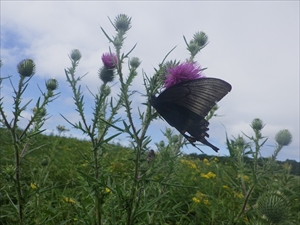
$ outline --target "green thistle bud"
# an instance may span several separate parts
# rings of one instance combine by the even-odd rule
[[[290,132],[286,129],[279,131],[276,135],[275,139],[278,144],[284,146],[285,146],[289,145],[292,141],[292,136]]]
[[[123,33],[124,33],[130,29],[131,28],[130,23],[131,25],[131,17],[130,19],[127,15],[123,14],[118,15],[115,19],[115,21],[114,25],[117,31],[119,31]]]
[[[70,55],[72,60],[76,62],[80,60],[82,56],[80,51],[77,49],[75,49],[71,51],[71,55]]]
[[[49,90],[53,91],[57,89],[58,85],[58,83],[56,79],[50,79],[46,82],[46,86],[47,90]]]
[[[263,194],[258,200],[257,204],[257,208],[259,212],[262,216],[265,216],[268,220],[270,222],[273,224],[278,224],[283,222],[286,220],[290,210],[289,203],[286,198],[282,195],[277,193],[271,192],[270,192]]]
[[[159,146],[163,148],[164,146],[165,148],[165,144],[164,141],[160,141],[159,144]]]
[[[138,57],[133,57],[130,61],[130,66],[135,69],[138,68],[141,63]]]
[[[206,45],[207,45],[208,40],[208,36],[203,32],[202,31],[200,32],[195,33],[193,38],[194,40],[200,48],[202,48]]]
[[[23,60],[19,63],[17,67],[18,71],[19,74],[24,77],[29,77],[35,74],[35,70],[36,66],[33,60],[31,59],[25,59]]]
[[[252,122],[250,126],[251,126],[253,130],[257,130],[258,131],[262,130],[265,125],[264,126],[263,121],[258,118],[255,118]]]
[[[238,137],[235,142],[236,144],[239,148],[243,148],[245,145],[246,144],[244,138],[242,136],[238,136]]]
[[[194,41],[191,41],[187,49],[192,55],[195,55],[199,52],[200,48],[198,44]]]
[[[108,96],[111,92],[111,91],[110,87],[104,84],[101,86],[101,93],[106,96]]]
[[[114,70],[112,69],[108,69],[104,67],[100,68],[102,69],[99,69],[98,73],[99,77],[105,84],[109,82],[113,81],[114,77]]]
[[[178,143],[179,140],[179,136],[178,135],[174,135],[171,137],[171,141],[174,143]]]

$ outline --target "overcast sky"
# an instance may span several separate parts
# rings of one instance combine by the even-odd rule
[[[142,63],[139,69],[139,75],[134,82],[133,89],[144,93],[142,83],[142,70],[150,76],[154,74],[154,69],[171,49],[177,46],[168,59],[175,59],[183,61],[189,57],[183,38],[183,34],[189,41],[197,31],[203,31],[209,36],[209,43],[195,59],[203,67],[209,67],[205,72],[206,76],[224,79],[232,85],[232,90],[219,104],[220,108],[218,112],[223,117],[214,117],[210,122],[209,141],[220,148],[220,155],[228,155],[225,144],[226,132],[230,138],[243,132],[250,136],[253,134],[249,125],[254,118],[260,118],[266,125],[262,132],[264,136],[269,137],[267,144],[262,151],[263,156],[271,156],[274,149],[276,132],[286,128],[293,134],[293,142],[279,153],[278,160],[293,159],[299,161],[299,1],[190,1],[140,2],[134,1],[129,2],[63,1],[1,1],[1,58],[4,64],[1,70],[1,76],[13,75],[15,81],[18,77],[16,66],[23,58],[33,58],[37,65],[36,74],[31,82],[24,99],[36,99],[40,94],[36,84],[42,86],[46,78],[56,78],[59,82],[60,98],[51,104],[47,111],[53,117],[44,125],[48,132],[55,131],[56,125],[64,125],[71,130],[66,134],[82,138],[82,134],[70,127],[59,114],[60,113],[75,122],[78,117],[74,107],[71,93],[65,78],[64,68],[71,66],[68,55],[72,49],[79,49],[83,55],[76,75],[89,74],[82,80],[87,102],[85,109],[89,110],[90,96],[85,88],[86,84],[94,92],[101,84],[96,71],[102,66],[101,55],[108,51],[110,45],[99,27],[104,28],[108,34],[114,35],[114,30],[107,17],[114,19],[117,14],[124,13],[132,18],[132,27],[127,34],[124,47],[125,53],[137,42],[137,47],[130,56],[139,57]],[[4,98],[7,115],[11,118],[10,112],[12,105],[12,90],[8,81],[3,81],[0,95]],[[152,136],[153,143],[161,140],[161,132],[168,124],[162,120],[153,121],[148,134]],[[134,110],[147,99],[134,95]],[[195,152],[199,153],[197,149],[190,147],[183,150],[187,153]],[[209,148],[201,148],[208,154],[216,154]],[[23,116],[29,118],[31,105]],[[117,84],[111,89],[117,94]],[[120,142],[126,144],[122,138]]]

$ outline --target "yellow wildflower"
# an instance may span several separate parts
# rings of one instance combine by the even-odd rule
[[[201,177],[208,179],[213,178],[217,177],[215,176],[217,175],[211,172],[206,173],[208,174],[201,173]]]
[[[181,163],[185,164],[189,167],[193,169],[197,169],[197,168],[196,164],[189,160],[185,160],[183,159],[182,158]]]
[[[209,173],[207,175],[211,178],[215,178],[216,176],[217,175],[211,172],[207,172]]]
[[[37,187],[35,183],[31,183],[30,185],[33,190],[37,189]]]
[[[197,166],[193,163],[191,163],[190,166],[191,168],[196,169],[197,169]]]
[[[201,177],[204,178],[209,179],[208,175],[207,175],[203,173],[201,173]]]
[[[234,196],[238,198],[243,198],[244,196],[242,193],[234,192]]]
[[[243,175],[243,179],[246,181],[249,181],[250,180],[249,176],[245,175]],[[238,174],[238,178],[242,177],[240,176],[242,175]]]
[[[196,196],[199,198],[203,198],[201,197],[206,196],[204,194],[199,191],[197,191]]]
[[[250,180],[249,176],[245,175],[244,176],[244,180],[249,181]]]
[[[64,200],[65,202],[75,204],[76,202],[71,198],[65,197]]]
[[[223,185],[224,190],[225,189],[229,189],[230,188],[226,185]]]
[[[204,163],[208,163],[210,161],[208,159],[204,158],[203,161]]]
[[[197,203],[204,202],[202,203],[206,205],[210,204],[208,199],[207,196],[199,191],[196,191],[198,192],[194,195],[196,196],[192,198],[193,201]]]
[[[198,198],[194,197],[192,198],[193,202],[198,203],[200,203],[200,200]]]
[[[210,204],[208,199],[204,199],[203,202],[205,205],[209,205]]]
[[[219,161],[218,158],[214,157],[214,159],[212,159],[216,162]]]
[[[110,193],[112,191],[110,189],[106,187],[105,190],[106,193]]]
[[[77,218],[73,218],[74,222],[75,221],[79,220]]]

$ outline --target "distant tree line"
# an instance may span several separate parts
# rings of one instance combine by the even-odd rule
[[[285,161],[275,161],[277,162],[279,166],[288,165],[290,166],[290,174],[298,176],[300,176],[300,162],[298,162],[295,160],[286,159]],[[187,156],[187,157],[203,160],[204,158],[209,159],[216,157],[214,156],[207,155],[205,154],[200,154],[192,153],[188,155]],[[227,161],[228,163],[230,158],[226,156],[219,156],[218,159],[218,161],[225,164]],[[249,163],[253,162],[252,161],[252,158],[246,157],[244,158],[244,162]],[[262,162],[269,160],[268,159],[263,157],[259,159],[260,164],[262,165]]]

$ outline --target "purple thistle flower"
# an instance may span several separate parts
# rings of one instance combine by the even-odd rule
[[[102,55],[102,59],[104,66],[108,69],[114,69],[118,61],[116,55],[113,53],[105,53]]]
[[[186,62],[170,68],[167,71],[165,82],[165,87],[168,88],[178,83],[185,81],[206,77],[201,74],[201,67],[191,62]]]

